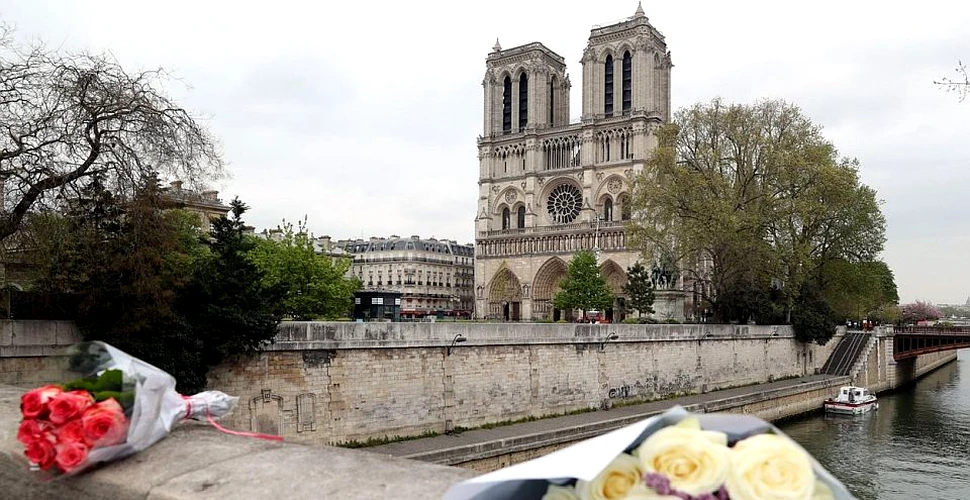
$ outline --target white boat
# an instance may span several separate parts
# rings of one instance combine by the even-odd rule
[[[867,389],[853,386],[845,386],[840,388],[838,395],[834,398],[826,399],[823,404],[825,412],[844,414],[859,414],[878,409],[878,402],[876,396],[870,393]]]

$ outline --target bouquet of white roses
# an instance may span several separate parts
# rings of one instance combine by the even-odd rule
[[[856,500],[843,485],[823,468],[802,448],[772,425],[753,416],[722,414],[689,414],[678,406],[663,414],[574,445],[534,460],[496,471],[452,486],[444,496],[444,500],[622,500]]]

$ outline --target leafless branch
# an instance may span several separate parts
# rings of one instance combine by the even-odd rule
[[[52,198],[76,192],[76,183],[95,174],[102,176],[106,184],[120,194],[130,193],[137,184],[150,176],[176,178],[195,185],[222,176],[223,163],[215,142],[202,123],[167,97],[162,90],[167,78],[161,69],[128,74],[111,56],[86,54],[62,54],[38,44],[27,46],[17,44],[9,27],[0,25],[0,193],[3,197],[0,215],[0,241],[17,231],[28,212],[41,203],[54,203]]]
[[[968,75],[967,67],[962,61],[958,61],[958,65],[954,71],[957,73],[957,77],[953,79],[945,77],[935,81],[933,83],[942,87],[948,92],[954,92],[958,94],[961,103],[970,95],[970,75]]]

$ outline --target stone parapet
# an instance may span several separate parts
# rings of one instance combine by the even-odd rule
[[[66,480],[43,482],[28,471],[16,435],[19,419],[19,388],[0,386],[0,477],[4,498],[28,498],[36,500],[75,498],[123,500],[127,499],[154,500],[261,498],[394,499],[439,499],[450,485],[476,475],[473,471],[396,458],[363,451],[328,447],[312,447],[231,436],[203,424],[182,424],[160,442],[136,455]]]
[[[280,325],[279,332],[273,344],[267,347],[266,351],[285,351],[294,350],[446,347],[454,341],[456,334],[464,338],[462,347],[514,345],[573,344],[602,344],[609,334],[616,334],[617,338],[609,341],[610,344],[653,342],[665,342],[755,339],[793,339],[794,335],[790,325],[661,324],[509,323],[467,323],[463,322],[407,323],[285,322]]]

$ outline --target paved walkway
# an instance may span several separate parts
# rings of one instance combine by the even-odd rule
[[[614,408],[607,411],[594,411],[572,415],[550,418],[493,428],[472,430],[452,435],[445,435],[399,442],[367,448],[368,451],[410,458],[427,458],[433,460],[432,456],[448,450],[464,448],[478,448],[487,443],[512,440],[524,436],[565,432],[614,420],[634,418],[645,418],[664,411],[678,404],[686,408],[725,399],[758,394],[762,392],[796,386],[830,379],[841,378],[829,375],[813,375],[800,378],[730,389],[635,405]],[[589,436],[580,436],[576,439],[582,439]]]

